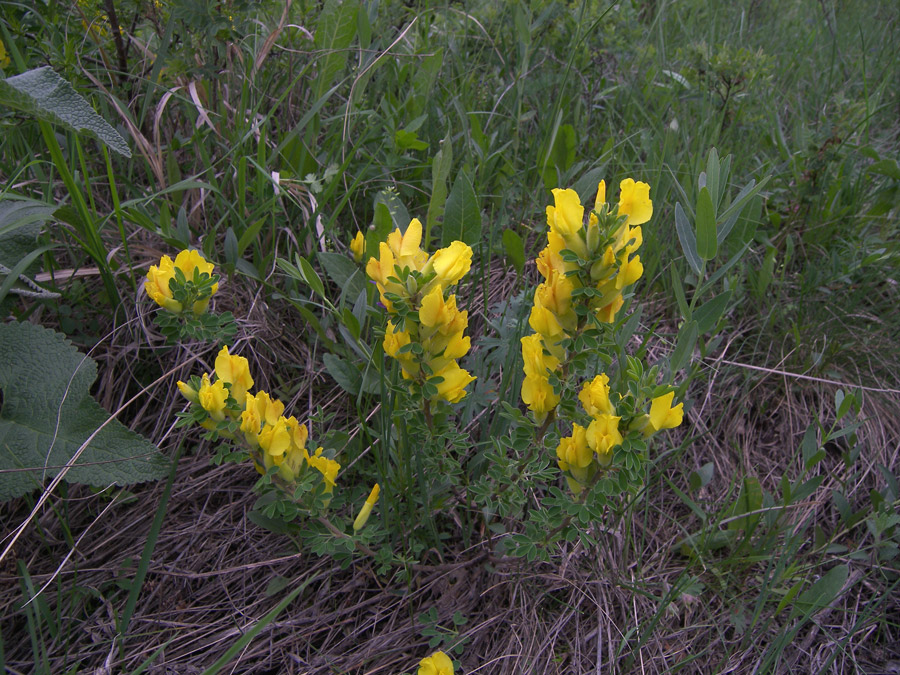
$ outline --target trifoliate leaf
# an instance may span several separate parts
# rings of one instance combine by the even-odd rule
[[[3,397],[0,412],[0,499],[4,500],[20,496],[43,486],[66,466],[92,433],[111,417],[88,393],[97,375],[96,363],[76,350],[62,334],[28,323],[0,324],[0,393]],[[105,487],[111,484],[126,485],[163,478],[168,470],[168,462],[157,447],[116,420],[111,420],[95,436],[65,476],[66,481]]]

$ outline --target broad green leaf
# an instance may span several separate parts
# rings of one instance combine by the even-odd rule
[[[482,219],[478,199],[471,181],[464,171],[459,172],[446,203],[442,231],[442,246],[447,247],[454,241],[461,241],[471,246],[475,246],[480,243],[482,234]]]
[[[323,357],[324,364],[329,374],[342,389],[354,396],[359,395],[362,377],[359,371],[354,365],[339,357],[332,354],[325,354]]]
[[[396,193],[388,189],[384,189],[377,193],[374,201],[376,212],[376,221],[375,219],[376,231],[380,231],[384,224],[383,216],[379,216],[379,205],[383,205],[389,214],[393,227],[384,232],[384,238],[386,238],[387,234],[395,228],[405,231],[411,220],[408,210]],[[373,250],[368,248],[368,239],[367,242],[367,250],[378,251],[377,243]]]
[[[791,618],[799,616],[808,617],[831,604],[839,596],[849,576],[849,565],[842,564],[834,567],[827,572],[797,598],[792,609]]]
[[[740,494],[731,508],[731,516],[740,516],[757,511],[762,508],[763,498],[762,490],[758,479],[753,476],[745,476]],[[748,534],[754,530],[760,518],[759,513],[753,515],[735,519],[728,522],[727,526],[729,530],[744,529]]]
[[[89,395],[90,388],[97,375],[96,365],[92,359],[81,354],[60,334],[30,323],[0,324],[0,388],[3,402],[0,419],[0,499],[4,500],[23,495],[44,485],[69,463],[91,434],[108,422],[93,438],[66,474],[66,481],[101,487],[139,483],[165,477],[169,462],[153,444],[115,420],[109,421],[109,414]]]
[[[727,307],[733,291],[729,289],[711,299],[696,309],[693,313],[693,318],[697,323],[699,332],[701,335],[713,330]]]
[[[694,273],[699,276],[702,268],[702,262],[697,253],[697,244],[693,229],[688,219],[680,202],[677,202],[675,208],[675,218],[676,230],[682,249],[689,264]]]
[[[689,483],[692,490],[697,491],[710,483],[714,474],[714,465],[712,462],[708,462],[696,471],[692,472],[689,477]]]
[[[700,191],[697,203],[696,225],[697,253],[702,260],[708,261],[714,259],[717,253],[717,239],[715,209],[712,202],[712,198],[708,188],[704,187]]]
[[[357,27],[357,12],[360,4],[351,0],[327,0],[320,15],[314,41],[316,49],[322,54],[319,59],[315,87],[314,100],[321,99],[344,69],[348,58],[348,48],[356,35]]]
[[[93,110],[86,100],[75,91],[69,83],[52,70],[48,65],[0,81],[0,104],[29,114],[39,119],[62,126],[69,130],[96,138],[121,155],[131,158],[131,152],[127,144],[118,132]]]
[[[0,237],[12,231],[30,224],[42,225],[51,218],[54,212],[58,208],[56,205],[30,199],[12,199],[7,197],[0,200]],[[0,251],[0,262],[9,265],[9,261],[4,261]]]
[[[502,243],[506,255],[519,275],[523,273],[525,261],[524,244],[520,235],[512,229],[505,229],[502,235]]]
[[[331,252],[321,252],[316,256],[330,279],[341,289],[342,296],[349,302],[354,302],[364,289],[363,273],[359,265],[345,255]]]

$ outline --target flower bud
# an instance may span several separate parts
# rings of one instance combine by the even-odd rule
[[[359,531],[366,525],[372,510],[378,500],[380,492],[380,486],[376,482],[353,524],[354,531]]]

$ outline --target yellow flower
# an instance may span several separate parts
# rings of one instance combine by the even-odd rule
[[[593,452],[587,442],[586,428],[574,423],[572,436],[561,438],[557,448],[558,463],[561,470],[566,471],[572,468],[586,469],[593,459]]]
[[[552,191],[554,198],[555,205],[546,207],[547,222],[551,232],[558,234],[565,242],[566,248],[583,258],[587,256],[587,248],[582,237],[584,209],[575,190],[557,188]]]
[[[572,279],[553,270],[548,279],[537,287],[534,298],[539,299],[541,305],[552,312],[561,326],[568,330],[573,330],[577,327],[578,317],[573,308],[572,293],[575,287]]]
[[[635,256],[620,266],[619,271],[616,277],[615,284],[617,290],[621,290],[626,286],[634,284],[643,274],[643,266],[640,260],[640,256]]]
[[[195,269],[207,274],[212,275],[214,271],[214,265],[208,262],[195,250],[183,250],[176,257],[174,262],[167,256],[162,256],[159,266],[151,266],[148,271],[145,291],[155,302],[165,309],[174,313],[181,313],[184,309],[180,302],[175,301],[169,285],[170,280],[175,277],[175,267],[182,271],[187,281],[192,281]],[[193,303],[192,310],[195,315],[202,315],[206,310],[209,303],[209,298]],[[219,289],[217,283],[212,286],[212,295]]]
[[[454,675],[454,669],[452,660],[443,652],[437,651],[430,656],[423,659],[420,663],[417,675]]]
[[[429,262],[436,275],[434,282],[445,288],[456,283],[470,270],[473,251],[468,245],[460,241],[453,241],[449,247],[436,251]]]
[[[183,309],[181,303],[174,300],[169,284],[170,280],[174,278],[174,264],[170,257],[165,255],[160,260],[159,266],[151,265],[148,271],[144,287],[149,297],[166,310],[175,313],[181,313]]]
[[[461,368],[455,361],[451,361],[447,366],[434,373],[434,377],[440,377],[444,379],[440,382],[435,384],[438,392],[437,398],[441,398],[451,403],[458,403],[466,394],[465,387],[470,383],[476,379],[467,371]]]
[[[564,337],[565,333],[563,328],[555,314],[543,305],[540,300],[540,297],[536,295],[534,299],[534,305],[530,314],[529,321],[529,325],[536,333],[540,333],[545,338],[548,343],[554,344]]]
[[[537,376],[526,376],[523,381],[521,389],[521,396],[523,401],[530,410],[535,413],[536,417],[541,418],[554,409],[559,402],[559,396],[555,394],[553,389],[547,377]]]
[[[618,428],[620,417],[607,414],[601,414],[593,420],[587,429],[586,435],[587,441],[592,450],[597,453],[600,465],[608,465],[611,461],[612,450],[623,442],[623,438]]]
[[[605,180],[601,180],[598,185],[598,189],[595,201],[594,211],[599,212],[604,204],[606,203],[606,189]]]
[[[365,250],[365,239],[363,234],[361,231],[357,231],[357,233],[350,244],[350,249],[354,259],[358,262],[361,262],[363,258]]]
[[[620,184],[619,215],[626,215],[630,226],[639,225],[650,220],[653,212],[652,203],[649,196],[650,187],[647,183],[637,182],[630,178],[626,178]]]
[[[683,403],[680,403],[675,406],[671,405],[674,398],[674,392],[670,392],[666,394],[652,399],[649,417],[649,424],[643,435],[648,436],[663,429],[675,428],[681,424],[683,420]]]
[[[449,324],[455,317],[456,311],[455,296],[449,296],[453,299],[452,304],[444,301],[443,291],[440,286],[435,286],[422,298],[419,311],[419,320],[423,326],[432,328],[443,325]]]
[[[415,377],[419,371],[419,366],[412,352],[408,351],[401,354],[398,353],[401,348],[411,343],[411,336],[409,332],[404,330],[398,331],[393,323],[389,321],[386,327],[383,343],[383,348],[386,354],[396,359],[400,362],[405,377]]]
[[[224,414],[228,392],[222,380],[218,380],[214,383],[211,383],[209,374],[203,374],[202,379],[201,387],[198,393],[198,399],[200,404],[209,414],[214,421],[221,421],[225,418]]]
[[[540,334],[535,333],[521,338],[523,361],[523,369],[526,376],[547,378],[547,370],[555,371],[559,364],[559,359],[552,355],[545,353],[542,339]]]
[[[427,254],[420,248],[422,235],[422,224],[417,218],[413,218],[403,234],[398,228],[388,236],[387,244],[398,259],[396,264],[401,268],[408,267],[412,269],[421,270],[427,259]]]
[[[258,435],[258,443],[264,452],[263,457],[265,464],[267,468],[273,464],[280,465],[291,445],[291,435],[287,425],[287,420],[281,415],[274,424],[267,424]]]
[[[248,360],[243,357],[229,354],[228,346],[223,346],[217,356],[215,363],[215,371],[218,379],[231,384],[230,391],[232,396],[240,407],[244,407],[247,392],[253,385],[254,381],[250,373]]]
[[[256,446],[258,442],[258,435],[264,424],[273,426],[284,411],[284,404],[277,399],[273,399],[264,391],[260,391],[255,395],[247,394],[245,400],[245,408],[241,416],[241,430],[244,434],[247,441],[251,446]]]
[[[378,500],[380,492],[380,486],[376,483],[373,487],[370,493],[353,524],[354,531],[359,531],[366,525],[372,510]]]
[[[614,297],[613,301],[597,310],[595,314],[598,320],[604,323],[614,323],[616,315],[619,310],[624,304],[624,300],[620,293]]]
[[[320,447],[316,450],[314,455],[310,456],[308,461],[310,465],[318,470],[323,476],[325,484],[325,494],[331,494],[336,482],[336,478],[340,468],[340,464],[336,461],[322,455],[324,449]]]
[[[586,412],[592,417],[596,417],[601,414],[612,415],[615,411],[609,397],[610,390],[609,383],[609,377],[605,374],[599,374],[590,382],[585,382],[579,395],[579,398]]]
[[[182,381],[178,381],[177,385],[182,395],[189,401],[193,403],[199,403],[198,391],[189,384]]]
[[[306,425],[299,424],[295,417],[291,416],[284,421],[290,440],[290,444],[279,466],[279,474],[285,481],[292,482],[299,475],[305,463],[308,462],[309,456],[305,446],[308,438],[308,431]]]

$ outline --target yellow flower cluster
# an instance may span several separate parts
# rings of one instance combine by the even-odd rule
[[[471,269],[472,249],[459,240],[429,256],[421,247],[422,225],[418,219],[413,219],[404,234],[398,228],[379,246],[379,258],[371,257],[366,266],[367,275],[376,282],[381,301],[391,316],[386,328],[383,346],[386,353],[400,362],[403,377],[429,387],[433,393],[429,399],[456,403],[466,395],[465,388],[475,378],[457,364],[457,360],[466,354],[470,347],[470,337],[463,335],[468,324],[468,312],[457,308],[456,296],[447,292]]]
[[[10,59],[4,44],[0,39],[0,68],[6,68],[10,63]]]
[[[636,252],[642,242],[641,225],[652,217],[652,203],[649,197],[650,185],[629,178],[620,182],[620,202],[613,208],[606,202],[606,182],[600,181],[594,207],[584,227],[584,210],[577,193],[571,189],[553,189],[554,205],[547,207],[548,244],[536,259],[537,267],[544,280],[536,289],[529,324],[535,333],[521,339],[525,376],[522,386],[522,399],[538,420],[542,419],[558,405],[559,399],[550,383],[549,375],[557,370],[566,355],[560,343],[595,323],[612,323],[624,303],[623,290],[637,281],[643,273],[643,267]]]
[[[609,466],[612,461],[613,450],[623,442],[621,416],[616,416],[616,408],[610,397],[609,377],[602,373],[589,382],[585,382],[579,394],[579,399],[584,410],[593,419],[586,428],[574,423],[572,435],[560,439],[557,449],[558,466],[563,471],[568,472],[567,481],[573,492],[578,493],[589,483],[599,468]],[[683,402],[673,407],[674,391],[651,399],[650,414],[640,415],[629,423],[626,429],[637,429],[647,438],[662,430],[679,426],[683,419]]]
[[[175,277],[176,268],[182,271],[187,281],[192,281],[196,269],[202,274],[212,275],[214,271],[214,265],[203,258],[197,250],[183,250],[176,257],[174,263],[169,256],[163,255],[158,266],[153,265],[149,269],[144,287],[147,293],[158,305],[175,314],[180,314],[185,310],[181,303],[174,299],[170,283]],[[209,296],[192,304],[191,311],[198,316],[205,313],[209,304]],[[210,296],[218,290],[218,282],[212,285]]]
[[[177,382],[180,391],[188,400],[201,406],[209,416],[202,426],[212,429],[225,419],[240,420],[240,432],[250,449],[257,470],[263,474],[272,466],[278,467],[277,475],[289,485],[305,473],[306,466],[314,468],[322,474],[326,495],[332,492],[340,466],[337,461],[324,456],[321,446],[312,455],[307,451],[308,429],[293,417],[283,417],[285,405],[264,391],[249,393],[254,383],[246,358],[230,354],[227,345],[219,353],[215,361],[215,380],[208,374],[203,374],[199,390],[182,381]],[[229,433],[219,432],[230,438]]]
[[[442,651],[437,651],[422,660],[419,665],[417,675],[454,675],[454,669],[452,660]]]

